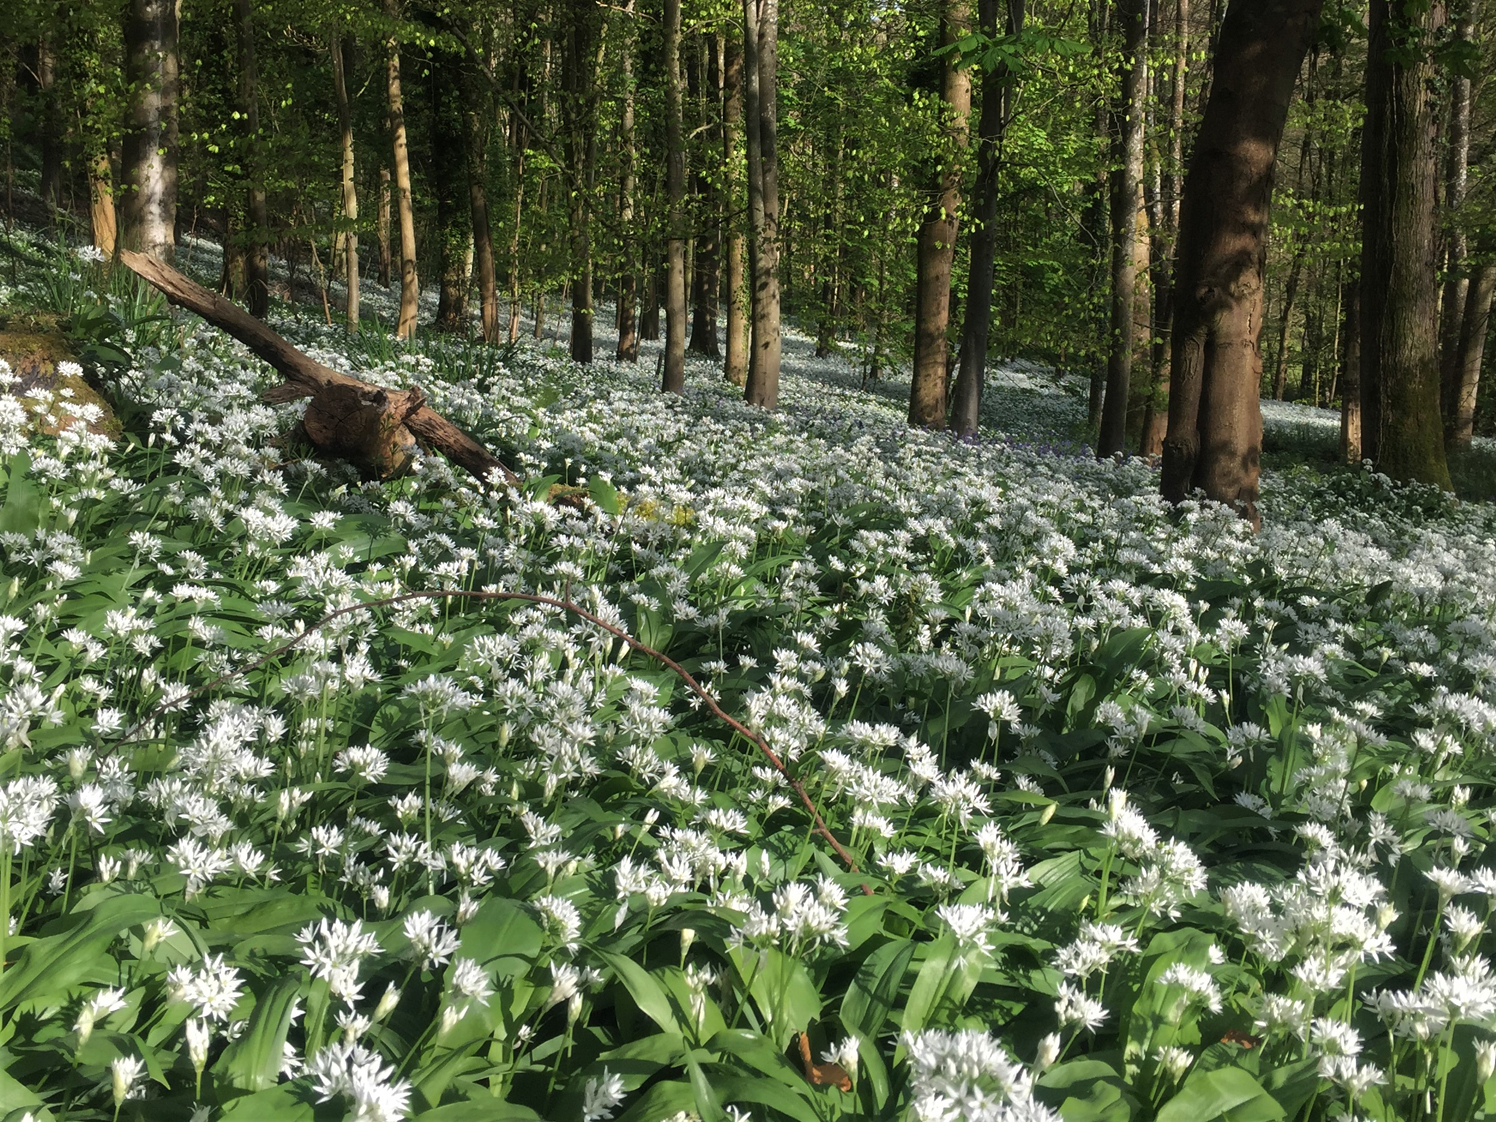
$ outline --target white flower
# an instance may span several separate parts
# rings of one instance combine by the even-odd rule
[[[611,1073],[605,1067],[601,1077],[589,1078],[585,1085],[582,1106],[583,1122],[605,1122],[613,1117],[614,1110],[622,1101],[625,1096],[625,1085],[621,1076]]]

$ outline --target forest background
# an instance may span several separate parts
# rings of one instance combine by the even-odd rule
[[[0,77],[7,213],[16,214],[18,183],[45,201],[48,219],[89,214],[86,236],[112,255],[117,238],[168,260],[180,235],[206,232],[227,246],[220,289],[265,315],[273,251],[325,309],[358,331],[361,270],[403,290],[396,332],[469,330],[474,297],[487,341],[514,341],[525,309],[539,338],[550,316],[571,316],[570,356],[593,360],[593,318],[604,305],[616,319],[618,359],[637,360],[639,340],[667,335],[661,385],[680,390],[686,349],[715,357],[753,403],[776,404],[780,312],[814,330],[819,353],[854,348],[868,381],[911,367],[910,423],[974,432],[987,354],[1040,359],[1089,379],[1088,434],[1102,453],[1166,454],[1171,371],[1196,335],[1205,368],[1191,372],[1164,489],[1178,497],[1197,486],[1254,519],[1261,429],[1256,393],[1343,409],[1342,458],[1370,458],[1390,476],[1450,486],[1446,459],[1496,422],[1477,394],[1495,272],[1489,179],[1493,148],[1479,3],[1238,3],[1178,0],[840,2],[808,5],[523,0],[515,5],[133,0],[116,3],[10,5]],[[1198,160],[1196,262],[1177,267],[1189,160]],[[442,293],[434,322],[417,326],[419,278],[436,276]],[[1199,273],[1210,253],[1229,263],[1230,277]],[[1247,368],[1216,370],[1240,352]],[[1229,290],[1233,309],[1206,305]]]

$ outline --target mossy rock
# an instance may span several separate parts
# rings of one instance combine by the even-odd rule
[[[6,360],[17,379],[9,391],[29,407],[38,403],[43,392],[50,392],[55,399],[65,397],[75,402],[97,405],[101,412],[99,418],[87,424],[91,431],[118,440],[122,434],[122,426],[108,400],[79,374],[59,374],[58,367],[61,362],[76,361],[65,337],[58,331],[44,329],[45,325],[36,319],[23,320],[18,316],[0,326],[0,359]],[[33,415],[35,431],[56,437],[71,421],[53,409],[56,421]]]

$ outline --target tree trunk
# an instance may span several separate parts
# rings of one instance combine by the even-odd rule
[[[704,159],[693,175],[695,190],[703,220],[696,241],[692,279],[692,321],[689,350],[714,359],[720,356],[717,328],[721,277],[720,257],[723,202],[716,172],[708,170]],[[708,151],[719,150],[721,129],[717,36],[704,36],[700,73],[701,128]]]
[[[752,328],[745,401],[769,409],[777,407],[781,360],[780,286],[780,209],[777,148],[777,56],[778,0],[745,0],[745,43],[744,56],[752,269]]]
[[[959,438],[974,434],[978,428],[990,333],[998,209],[999,152],[1007,122],[1010,76],[1005,65],[983,73],[978,130],[978,169],[975,190],[975,222],[971,237],[969,276],[958,373],[955,386],[950,426]],[[1000,0],[977,0],[980,31],[995,39]],[[1025,0],[1007,0],[1006,35],[1015,36],[1022,32]]]
[[[475,62],[468,60],[461,69],[468,97],[464,113],[466,161],[474,252],[479,287],[482,333],[485,343],[495,346],[500,340],[499,305],[492,227],[487,192],[487,151],[490,123],[493,119],[492,92],[477,71]]]
[[[1465,325],[1470,279],[1466,274],[1467,238],[1461,213],[1467,191],[1470,144],[1472,84],[1470,79],[1457,72],[1450,75],[1449,106],[1449,130],[1445,171],[1444,221],[1450,228],[1445,257],[1446,272],[1440,310],[1441,405],[1447,433],[1452,434],[1459,427],[1456,417],[1462,403],[1461,392],[1464,376],[1461,340]],[[1454,28],[1455,39],[1463,45],[1471,43],[1479,0],[1463,0]]]
[[[1143,176],[1147,77],[1148,0],[1119,0],[1119,14],[1125,41],[1119,112],[1120,163],[1113,175],[1111,198],[1113,235],[1110,334],[1106,384],[1097,449],[1099,458],[1124,452],[1129,393],[1137,335],[1135,308],[1140,253],[1138,211]]]
[[[401,83],[401,58],[398,38],[393,34],[387,43],[387,89],[391,137],[395,203],[399,219],[399,230],[401,294],[396,336],[402,339],[413,339],[417,328],[419,298],[412,188]],[[384,15],[391,20],[399,19],[399,0],[384,0]]]
[[[169,263],[174,257],[178,158],[177,114],[180,85],[177,45],[178,15],[176,0],[130,0],[125,29],[126,75],[129,87],[123,175],[129,188],[124,201],[124,244]]]
[[[1361,301],[1359,280],[1353,279],[1344,284],[1342,301],[1344,308],[1341,387],[1341,427],[1340,450],[1342,462],[1352,465],[1360,465],[1362,457],[1361,363]]]
[[[1175,287],[1176,301],[1168,433],[1164,443],[1161,489],[1165,499],[1179,504],[1197,487],[1256,525],[1262,425],[1260,408],[1262,288],[1274,166],[1297,74],[1318,23],[1322,0],[1231,0],[1219,34],[1211,92],[1190,160],[1182,201]]]
[[[724,376],[729,383],[741,387],[746,386],[751,298],[745,275],[745,243],[741,221],[728,219],[726,225],[726,272],[725,281],[727,310]],[[730,27],[725,42],[725,61],[723,69],[723,155],[726,172],[727,194],[724,208],[730,216],[743,199],[744,185],[738,170],[736,147],[743,120],[743,81],[744,61],[742,45]]]
[[[386,289],[391,285],[392,276],[391,223],[391,178],[389,168],[381,166],[379,170],[379,188],[377,217],[378,283]]]
[[[1408,16],[1400,4],[1394,13],[1390,0],[1372,0],[1367,75],[1367,115],[1363,135],[1362,185],[1363,189],[1362,319],[1368,330],[1362,349],[1363,452],[1392,478],[1450,487],[1440,410],[1435,220],[1435,170],[1432,101],[1434,65],[1427,51],[1442,11],[1436,4]]]
[[[335,94],[341,139],[342,237],[344,276],[346,292],[345,321],[349,334],[358,332],[360,310],[358,237],[357,233],[358,207],[352,110],[347,81],[348,72],[353,68],[355,41],[351,34],[332,41],[331,50]]]
[[[945,55],[942,62],[941,97],[943,103],[945,152],[940,153],[941,172],[937,200],[926,214],[917,234],[914,348],[908,422],[914,426],[936,429],[945,427],[950,361],[947,333],[950,318],[951,282],[960,207],[961,167],[959,152],[966,142],[971,98],[971,69],[957,65],[958,59],[953,51]],[[944,0],[941,11],[941,45],[948,50],[968,33],[970,17],[968,0]]]
[[[633,25],[634,0],[630,0],[624,12],[627,21],[620,47],[620,66],[622,74],[623,90],[620,124],[620,153],[619,224],[624,247],[624,266],[619,276],[617,300],[617,320],[618,340],[616,356],[619,361],[637,362],[639,350],[637,322],[637,250],[638,234],[635,228],[635,194],[637,187],[635,133],[635,95],[633,65],[636,46]]]
[[[1290,328],[1290,320],[1295,304],[1307,247],[1305,240],[1301,235],[1296,246],[1285,285],[1284,300],[1279,319],[1277,342],[1272,380],[1272,395],[1274,400],[1281,401],[1285,399],[1287,379],[1287,361],[1286,346]]]
[[[570,7],[562,61],[566,97],[562,111],[566,126],[565,143],[571,201],[569,213],[571,316],[569,351],[571,359],[584,364],[593,361],[593,330],[594,326],[591,215],[588,187],[593,172],[596,137],[594,108],[596,80],[594,53],[597,48],[596,5],[589,0],[579,0]]]
[[[42,199],[53,208],[62,206],[63,162],[63,132],[56,78],[58,61],[57,44],[53,37],[58,34],[54,26],[45,26],[37,43],[37,64],[35,74],[40,101],[39,140],[40,156],[40,183]]]
[[[258,320],[155,259],[126,250],[121,256],[123,263],[165,294],[172,303],[184,306],[234,337],[287,378],[285,383],[264,393],[264,401],[278,404],[311,397],[303,425],[313,445],[354,462],[367,478],[385,478],[398,473],[408,464],[415,438],[433,447],[480,480],[512,486],[519,478],[472,438],[426,405],[421,390],[388,390],[360,381],[315,361]]]
[[[1187,83],[1190,39],[1189,0],[1177,0],[1173,68],[1168,128],[1169,158],[1163,175],[1160,220],[1154,234],[1154,333],[1156,340],[1153,365],[1153,385],[1146,408],[1139,452],[1149,458],[1161,456],[1166,435],[1171,374],[1174,309],[1173,266],[1178,234],[1183,167],[1184,106]]]
[[[644,341],[658,341],[660,337],[660,293],[662,285],[661,269],[656,248],[648,247],[645,254],[645,285],[639,325],[640,338]]]
[[[117,250],[118,222],[114,197],[113,180],[107,148],[95,151],[88,157],[87,170],[90,199],[90,215],[93,244],[108,258],[113,258]]]
[[[1454,393],[1455,407],[1447,442],[1453,448],[1468,448],[1473,441],[1474,418],[1485,344],[1493,295],[1496,291],[1496,263],[1486,262],[1478,267],[1468,287],[1457,348],[1458,372]]]
[[[668,214],[667,219],[667,265],[665,306],[666,332],[662,386],[663,392],[684,393],[684,360],[686,340],[685,225],[684,203],[685,189],[685,161],[682,114],[682,77],[680,65],[681,21],[680,0],[664,0],[664,46]]]
[[[474,230],[467,139],[467,109],[473,105],[464,81],[465,59],[460,61],[446,52],[432,58],[426,88],[429,94],[429,135],[432,139],[432,190],[436,203],[436,229],[439,253],[439,301],[433,326],[440,331],[465,334],[468,326],[467,306],[474,249]]]
[[[250,314],[262,319],[268,314],[269,282],[268,240],[269,232],[268,205],[263,175],[262,142],[259,133],[257,78],[252,0],[235,0],[235,20],[238,54],[238,108],[243,129],[244,191],[244,225],[240,233],[244,241],[244,298]]]

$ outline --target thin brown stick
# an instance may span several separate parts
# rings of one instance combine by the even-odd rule
[[[570,600],[529,593],[514,592],[453,590],[422,590],[369,601],[334,610],[304,631],[245,666],[222,674],[193,690],[175,702],[157,706],[128,729],[124,735],[100,754],[105,759],[117,748],[135,741],[139,732],[159,716],[232,679],[253,671],[291,650],[339,618],[359,611],[425,599],[511,600],[546,605],[574,614],[623,641],[627,646],[659,662],[678,676],[718,719],[757,747],[786,781],[811,816],[815,833],[823,837],[853,874],[861,871],[854,857],[834,836],[801,781],[790,773],[783,760],[761,736],[727,713],[698,681],[673,659]],[[861,887],[866,895],[874,894],[865,882]]]

